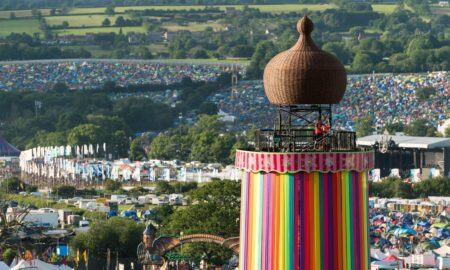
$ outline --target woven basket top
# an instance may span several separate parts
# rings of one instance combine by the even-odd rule
[[[288,50],[280,53],[270,60],[264,71],[264,84],[265,92],[269,100],[273,104],[285,105],[294,104],[335,104],[340,102],[346,90],[346,72],[344,67],[337,57],[318,48],[314,43],[311,37],[311,33],[315,27],[313,23],[306,15],[297,24],[297,29],[301,35],[296,44]]]

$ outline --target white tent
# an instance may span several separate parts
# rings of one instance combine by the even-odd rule
[[[6,264],[2,261],[0,261],[0,270],[9,270],[10,269],[7,264]]]
[[[43,261],[36,259],[35,259],[31,261],[27,261],[23,260],[19,261],[17,265],[16,265],[12,268],[9,270],[17,270],[21,269],[34,270],[59,270],[59,268],[57,266],[43,262]]]
[[[59,270],[72,270],[74,269],[66,265],[59,265],[61,266],[57,266]]]
[[[439,256],[442,257],[446,257],[450,256],[450,247],[448,246],[443,246],[439,248],[432,251],[435,253]]]

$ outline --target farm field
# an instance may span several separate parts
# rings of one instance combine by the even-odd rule
[[[296,11],[300,11],[306,9],[313,11],[319,11],[334,8],[336,5],[328,4],[284,4],[282,5],[249,5],[249,7],[260,9],[263,12],[271,12],[276,13]],[[138,6],[116,7],[115,9],[116,13],[123,13],[127,10],[143,10],[147,9],[168,10],[179,10],[202,9],[206,6],[192,5],[187,5],[185,6]],[[105,7],[97,7],[95,8],[70,8],[68,14],[71,15],[78,15],[95,14],[100,15],[105,13]],[[10,12],[14,12],[17,18],[26,17],[31,17],[31,10],[16,10],[12,11],[0,11],[0,19],[10,19]],[[395,4],[372,4],[374,11],[385,13],[392,13],[395,9]],[[227,7],[235,7],[238,9],[242,9],[245,5],[231,5],[227,6],[223,5],[213,6],[218,7],[223,11]],[[50,12],[50,9],[40,9],[43,16],[49,16]],[[67,17],[62,16],[57,18],[53,17],[55,21],[62,20]],[[440,7],[435,5],[432,10],[442,10]],[[444,7],[444,12],[446,11]]]
[[[146,33],[146,31],[145,27],[141,26],[134,26],[132,27],[100,27],[82,28],[68,29],[64,29],[54,30],[53,32],[58,34],[59,35],[84,35],[87,33],[109,33],[113,32],[117,34],[121,31],[119,30],[122,29],[122,33],[125,34],[132,32],[139,33]]]
[[[335,8],[335,5],[329,4],[285,4],[281,5],[248,5],[252,8],[257,8],[264,12],[280,13],[283,12],[300,11],[306,9],[313,11],[320,11],[332,8]],[[147,9],[166,10],[180,10],[199,9],[203,9],[205,6],[191,5],[187,5],[185,6],[138,6],[118,7],[114,8],[117,13],[122,13],[128,10],[143,10]],[[105,8],[74,8],[69,10],[69,14],[87,14],[104,13]],[[396,5],[392,4],[372,4],[374,11],[385,13],[392,13],[395,9]],[[210,7],[218,7],[222,10],[225,10],[226,7],[235,7],[238,9],[242,9],[245,5],[218,5]]]
[[[73,16],[53,16],[45,17],[46,20],[49,25],[61,25],[64,21],[68,22],[70,27],[95,26],[101,26],[102,23],[107,17],[111,22],[113,25],[119,15],[112,16],[102,15],[75,15]],[[127,18],[126,14],[124,17]]]
[[[10,17],[11,12],[14,12],[16,18],[27,17],[31,17],[32,15],[31,10],[16,10],[12,11],[6,10],[8,11],[0,11],[0,19],[9,19]],[[41,12],[43,16],[48,16],[50,13],[50,9],[40,9]]]
[[[39,23],[37,19],[17,19],[13,20],[1,20],[0,23],[0,36],[6,36],[13,32],[16,33],[26,33],[30,35],[32,35],[35,33],[42,33],[42,32],[39,28]]]
[[[436,5],[431,5],[431,9],[433,13],[433,14],[442,15],[450,15],[450,6],[443,7]]]

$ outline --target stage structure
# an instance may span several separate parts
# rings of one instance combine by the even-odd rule
[[[240,229],[240,270],[316,270],[320,269],[353,270],[369,270],[368,207],[368,171],[373,168],[374,156],[373,151],[365,151],[356,147],[356,137],[353,132],[332,130],[332,104],[340,103],[346,88],[346,75],[344,67],[336,57],[319,49],[312,40],[313,22],[305,16],[297,23],[297,29],[301,35],[297,43],[290,49],[275,56],[267,65],[264,72],[264,82],[265,92],[270,102],[279,108],[278,124],[271,130],[262,130],[256,133],[255,148],[250,150],[238,150],[236,154],[236,167],[245,171],[242,182]]]

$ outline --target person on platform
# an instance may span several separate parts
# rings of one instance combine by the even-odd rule
[[[330,134],[330,125],[328,120],[326,120],[324,124],[322,126],[323,135],[326,136]]]
[[[319,141],[323,136],[323,124],[321,120],[321,119],[320,115],[315,122],[314,125],[314,137],[315,141]]]

